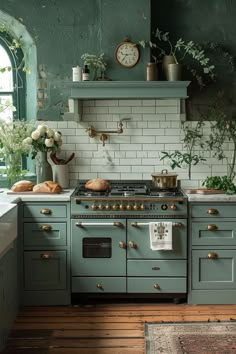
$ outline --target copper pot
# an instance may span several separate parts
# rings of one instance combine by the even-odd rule
[[[156,188],[163,189],[173,189],[177,187],[177,177],[178,175],[174,173],[168,173],[167,169],[164,169],[160,172],[162,173],[156,173],[152,174],[152,180],[153,184]]]

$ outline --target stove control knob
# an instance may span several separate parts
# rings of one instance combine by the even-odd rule
[[[162,210],[167,210],[168,209],[168,205],[167,204],[163,204],[161,207]]]
[[[96,204],[92,204],[91,209],[93,210],[97,210],[98,206]]]
[[[139,205],[138,205],[135,203],[133,207],[133,208],[135,211],[139,210]]]
[[[141,204],[140,206],[140,210],[145,210],[145,208],[144,204]]]
[[[121,210],[125,210],[125,205],[121,204],[119,206],[120,211]]]
[[[98,208],[99,210],[103,210],[104,209],[104,205],[103,204],[99,204]]]
[[[126,210],[132,210],[132,205],[128,204],[126,206]]]
[[[117,204],[113,204],[112,207],[113,210],[118,210],[119,209],[119,205]]]
[[[173,211],[177,210],[177,206],[175,204],[171,204],[170,207],[171,210]]]
[[[106,210],[110,210],[111,208],[112,207],[108,204],[106,204],[105,208]]]

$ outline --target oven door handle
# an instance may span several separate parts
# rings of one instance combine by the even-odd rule
[[[145,226],[149,226],[149,223],[135,222],[131,223],[131,226],[134,227]],[[180,222],[173,222],[172,225],[174,227],[181,227],[184,225]]]
[[[119,222],[104,223],[94,222],[78,222],[74,224],[79,227],[94,226],[109,226],[122,227],[124,226],[123,223]]]

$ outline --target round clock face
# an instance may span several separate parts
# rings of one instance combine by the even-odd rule
[[[115,57],[118,64],[125,68],[130,68],[136,65],[139,60],[139,56],[140,56],[138,47],[135,44],[131,42],[123,42],[117,46],[115,52]]]

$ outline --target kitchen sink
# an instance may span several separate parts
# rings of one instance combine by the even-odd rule
[[[5,203],[1,203],[0,201],[0,257],[2,257],[7,251],[10,247],[13,241],[16,239],[17,235],[17,204]]]

